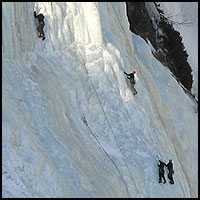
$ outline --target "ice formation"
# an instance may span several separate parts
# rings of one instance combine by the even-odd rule
[[[169,70],[164,67],[152,56],[150,47],[138,36],[130,33],[124,2],[24,2],[3,2],[2,7],[2,131],[2,191],[3,197],[55,197],[80,197],[84,198],[97,197],[172,197],[197,197],[198,179],[198,165],[197,161],[198,155],[197,141],[198,135],[198,114],[192,101],[184,92],[171,75]],[[158,172],[156,156],[166,162],[171,158],[174,163],[174,185],[167,184],[158,184]],[[46,39],[43,41],[38,38],[36,29],[37,23],[33,16],[33,10],[44,14]],[[124,71],[129,72],[133,70],[137,70],[137,81],[136,85],[137,95],[133,96],[130,90],[129,83],[124,75]]]

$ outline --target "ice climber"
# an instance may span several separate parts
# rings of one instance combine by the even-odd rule
[[[165,168],[166,164],[160,160],[159,161],[159,165],[158,163],[159,171],[159,183],[162,183],[162,179],[163,179],[164,182],[163,183],[167,183],[166,182],[166,180],[164,176],[164,166]]]
[[[37,18],[38,18],[38,20],[39,24],[37,28],[38,32],[40,33],[39,38],[41,37],[43,41],[45,39],[45,35],[43,29],[45,25],[44,20],[44,15],[42,14],[36,15],[36,13],[34,10],[34,17]]]
[[[166,166],[168,170],[168,177],[170,181],[169,182],[170,184],[174,184],[174,181],[172,176],[174,173],[172,160],[171,161],[171,158]]]
[[[134,74],[136,74],[136,71],[133,70],[130,74],[127,74],[124,70],[124,74],[128,76],[126,77],[130,80],[131,88],[131,89],[134,95],[138,93],[137,92],[135,88],[134,89],[135,79]]]

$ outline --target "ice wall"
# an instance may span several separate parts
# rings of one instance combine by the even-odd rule
[[[78,2],[73,3],[65,2],[9,3],[2,3],[2,20],[3,26],[2,37],[3,63],[2,74],[2,119],[3,143],[2,183],[3,197],[149,197],[197,197],[197,189],[197,114],[191,101],[184,93],[171,76],[169,71],[153,58],[148,47],[141,38],[131,34],[126,14],[125,3],[106,2],[92,3]],[[155,159],[156,155],[167,162],[169,158],[173,158],[175,169],[175,185],[165,184],[158,184],[158,171]],[[45,16],[45,27],[46,39],[42,42],[37,36],[36,28],[37,24],[33,16],[34,9],[38,12],[42,12]],[[129,88],[129,84],[124,75],[123,70],[129,72],[134,68],[137,72],[137,96],[133,96]]]

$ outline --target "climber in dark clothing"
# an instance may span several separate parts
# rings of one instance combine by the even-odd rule
[[[40,34],[39,37],[43,37],[42,38],[43,41],[45,39],[45,35],[43,29],[45,25],[44,20],[44,15],[42,14],[36,15],[36,13],[34,10],[34,17],[37,18],[38,18],[39,25],[38,25],[37,29]]]
[[[133,71],[129,74],[128,75],[125,71],[124,74],[126,74],[128,79],[130,79],[130,83],[133,84],[135,84],[134,73],[135,75],[136,71]]]
[[[135,80],[134,73],[135,75],[136,71],[133,71],[129,74],[128,75],[125,71],[124,74],[128,76],[126,77],[130,80],[131,88],[131,89],[134,95],[138,93],[137,92],[135,88],[134,89]]]
[[[170,181],[169,183],[172,184],[174,184],[174,181],[172,176],[174,173],[172,160],[171,161],[171,158],[166,166],[168,170],[168,177]]]
[[[159,171],[159,183],[162,183],[162,178],[164,181],[163,183],[166,183],[166,180],[164,176],[164,166],[166,166],[166,164],[160,160],[159,161],[159,165],[158,163]]]

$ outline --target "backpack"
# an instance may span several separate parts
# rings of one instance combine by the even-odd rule
[[[42,14],[40,14],[37,16],[39,23],[41,22],[45,22],[43,21],[44,19],[44,15]]]

